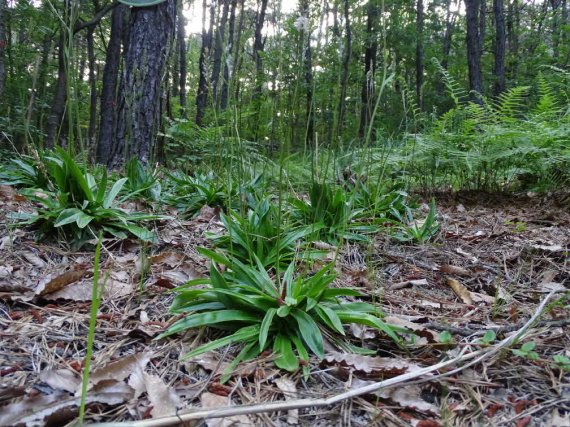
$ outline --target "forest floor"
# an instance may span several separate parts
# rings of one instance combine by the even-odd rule
[[[376,331],[354,327],[346,332],[362,345],[378,351],[376,357],[348,355],[329,346],[324,361],[311,360],[310,377],[280,371],[271,363],[271,354],[237,366],[229,382],[220,384],[220,377],[236,348],[207,353],[194,360],[181,360],[181,356],[212,337],[214,332],[202,328],[161,340],[152,340],[172,322],[168,309],[173,297],[169,289],[208,272],[207,262],[194,249],[209,244],[204,233],[221,231],[221,224],[213,211],[204,208],[196,219],[185,221],[173,219],[158,226],[159,243],[143,249],[136,241],[106,242],[100,269],[107,282],[97,323],[85,419],[90,423],[128,422],[136,426],[179,425],[187,419],[186,425],[231,426],[279,426],[291,424],[318,426],[437,426],[441,425],[570,426],[570,366],[554,362],[553,355],[570,357],[570,308],[567,297],[570,286],[570,210],[547,195],[523,196],[462,193],[437,197],[440,234],[436,240],[426,245],[402,245],[385,235],[376,236],[372,251],[351,244],[343,247],[338,260],[336,286],[356,286],[381,306],[389,321],[415,331],[419,337],[403,349]],[[37,242],[30,230],[8,229],[7,213],[31,209],[11,188],[0,186],[0,425],[63,425],[77,418],[90,309],[93,268],[93,252],[72,252],[56,242]],[[358,388],[407,374],[478,350],[487,357],[462,362],[359,396]],[[551,297],[539,321],[532,324],[521,341],[508,348],[492,351],[502,340],[521,331],[547,295]],[[319,406],[321,399],[353,391],[352,397],[331,405]],[[205,418],[226,405],[231,407],[226,418]],[[488,346],[481,342],[486,331],[496,331],[496,339],[487,335]],[[304,399],[299,405],[286,405],[294,399]],[[245,411],[242,405],[256,405]]]

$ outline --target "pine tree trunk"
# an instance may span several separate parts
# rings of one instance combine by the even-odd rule
[[[423,0],[417,0],[416,21],[416,95],[418,104],[420,111],[423,111],[423,99],[422,92],[424,68],[424,50],[423,46],[424,16],[424,9]]]
[[[131,9],[128,49],[124,58],[124,67],[121,88],[116,139],[112,148],[111,161],[112,166],[119,166],[135,156],[145,165],[151,161],[160,124],[160,112],[163,89],[171,43],[174,37],[176,10],[176,0],[168,0],[157,5],[148,7],[135,7]]]
[[[487,0],[479,0],[479,35],[478,39],[479,43],[479,54],[481,58],[484,53],[484,48],[486,33],[486,24],[487,4]]]
[[[222,15],[216,31],[213,66],[211,79],[214,104],[217,105],[218,99],[218,83],[221,70],[222,60],[222,56],[224,48],[225,30],[227,21],[229,5],[229,0],[222,0]]]
[[[254,42],[254,48],[253,48],[256,73],[256,82],[254,92],[254,98],[256,99],[261,95],[264,78],[262,53],[263,55],[264,46],[262,32],[265,20],[266,11],[268,0],[261,0],[261,2],[257,16],[255,25]]]
[[[94,44],[94,35],[95,25],[88,27],[87,36],[87,52],[89,67],[89,76],[90,98],[88,138],[91,148],[95,142],[97,113],[97,84],[95,67],[96,67]]]
[[[237,0],[231,0],[231,4],[228,28],[228,43],[226,63],[223,69],[223,77],[222,88],[220,98],[220,108],[223,112],[227,107],[228,99],[228,87],[230,78],[233,71],[231,68],[235,65],[233,61],[233,54],[235,50],[234,45],[235,19],[237,4]]]
[[[496,79],[494,89],[494,94],[498,95],[506,89],[505,71],[505,56],[506,36],[503,0],[493,0],[493,9],[495,20],[495,67],[494,67]]]
[[[0,100],[3,99],[3,94],[5,86],[6,77],[5,58],[5,49],[7,41],[5,26],[4,19],[5,21],[6,0],[0,0]]]
[[[352,53],[352,37],[349,6],[349,0],[344,0],[343,5],[343,12],[345,23],[345,41],[340,79],[340,91],[337,109],[337,117],[336,124],[337,128],[334,133],[335,141],[341,137],[343,129],[346,104],[347,89],[348,83],[350,61]],[[337,21],[335,18],[335,25],[338,26]]]
[[[47,121],[46,138],[46,146],[50,148],[55,146],[60,126],[62,122],[65,109],[67,80],[64,49],[64,39],[63,31],[60,31],[58,46],[58,75],[52,100],[50,113]]]
[[[206,17],[207,5],[206,0],[203,0],[202,31],[202,43],[199,60],[199,78],[198,91],[196,101],[196,116],[195,121],[198,126],[202,126],[204,116],[207,105],[208,96],[207,67],[207,61],[210,55],[211,44],[212,40],[212,31],[215,13],[215,7],[213,2],[210,8],[210,19],[209,30],[206,26]]]
[[[467,27],[467,37],[466,41],[467,47],[467,56],[469,79],[469,84],[470,90],[482,94],[483,88],[481,65],[481,54],[479,38],[478,16],[479,8],[479,0],[465,0]],[[474,101],[479,98],[474,97]]]
[[[364,76],[361,93],[361,113],[359,131],[359,138],[365,138],[366,130],[370,123],[372,112],[372,105],[374,94],[374,77],[376,65],[377,45],[376,37],[378,14],[378,9],[375,0],[369,0],[367,7],[366,46],[364,56]]]
[[[105,66],[103,71],[101,97],[100,102],[100,121],[99,138],[96,153],[96,162],[108,165],[111,159],[111,148],[113,144],[116,129],[117,113],[117,88],[121,57],[121,43],[123,35],[126,29],[125,17],[128,11],[127,6],[119,5],[113,11],[111,17],[111,29],[110,38],[107,46]]]
[[[187,104],[186,94],[187,74],[186,51],[186,40],[185,27],[186,21],[182,12],[182,6],[179,11],[178,20],[177,36],[178,50],[179,76],[178,85],[173,85],[178,87],[179,102],[181,109],[181,117],[185,119],[187,116],[187,110],[186,112]],[[179,4],[182,4],[181,0]]]

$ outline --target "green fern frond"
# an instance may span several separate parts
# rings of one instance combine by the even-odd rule
[[[449,94],[453,100],[455,105],[458,106],[466,102],[468,95],[466,91],[460,86],[450,74],[441,64],[436,58],[432,58],[432,62],[442,77],[442,80]]]
[[[500,94],[497,99],[493,104],[495,113],[495,117],[498,122],[507,122],[521,118],[522,113],[526,108],[525,100],[529,94],[530,88],[529,86],[519,86],[510,89]]]
[[[559,106],[557,98],[552,87],[542,73],[539,73],[537,78],[538,82],[538,101],[533,112],[537,115],[547,119],[554,117],[558,112],[560,107]]]

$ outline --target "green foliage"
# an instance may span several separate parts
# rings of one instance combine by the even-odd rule
[[[500,191],[516,189],[527,189],[540,190],[560,188],[570,182],[570,137],[569,111],[561,106],[563,102],[552,89],[549,82],[542,76],[538,82],[538,102],[535,108],[529,108],[531,88],[527,86],[515,87],[503,93],[496,99],[491,101],[481,98],[482,104],[460,102],[434,122],[433,126],[422,134],[410,135],[405,145],[394,153],[390,153],[386,162],[388,169],[405,169],[411,181],[409,185],[422,188],[426,191],[442,188]]]
[[[558,368],[565,372],[570,372],[570,358],[567,357],[562,355],[554,355],[553,358],[554,363],[556,364]]]
[[[453,335],[448,331],[442,331],[439,335],[439,342],[442,344],[452,344],[454,341]]]
[[[495,340],[496,339],[496,335],[495,331],[491,330],[487,330],[489,331],[486,331],[483,337],[479,340],[480,342],[483,346],[488,346],[492,344]]]
[[[190,176],[180,172],[168,174],[170,182],[169,194],[166,199],[167,202],[181,211],[187,216],[191,216],[199,212],[202,207],[206,205],[223,209],[227,209],[233,203],[239,202],[237,188],[231,181],[225,182],[219,177],[212,172],[205,174],[198,174],[195,176]]]
[[[534,350],[536,346],[536,342],[528,342],[523,344],[520,348],[521,349],[515,349],[511,350],[512,353],[517,356],[529,359],[530,360],[538,360],[539,358],[538,354]]]
[[[26,157],[22,156],[21,158],[11,159],[9,164],[0,164],[0,184],[20,187],[25,188],[33,188],[46,189],[48,186],[49,179],[46,172],[42,168],[42,164],[40,160],[30,157]]]
[[[437,213],[434,199],[432,199],[430,203],[429,210],[425,220],[421,221],[415,220],[411,209],[407,208],[405,211],[405,215],[400,215],[398,212],[398,219],[401,223],[396,227],[400,230],[394,234],[393,237],[402,242],[416,242],[422,244],[426,243],[436,236],[439,230],[439,225],[437,221]]]
[[[381,313],[371,304],[346,301],[342,298],[360,296],[358,291],[348,288],[330,288],[335,276],[332,264],[327,266],[313,275],[295,274],[295,263],[290,263],[283,275],[269,275],[261,261],[253,254],[255,265],[247,265],[235,258],[201,248],[200,252],[212,260],[209,278],[195,280],[176,289],[177,295],[170,310],[175,314],[188,313],[185,317],[171,325],[159,338],[197,327],[208,326],[228,331],[230,334],[209,342],[191,351],[184,358],[191,358],[211,350],[236,342],[245,346],[233,363],[237,363],[247,357],[253,357],[268,348],[272,348],[277,357],[274,362],[280,368],[292,371],[298,369],[301,360],[305,370],[310,352],[321,359],[324,355],[323,331],[344,335],[343,323],[356,323],[379,329],[398,343],[397,328],[392,327],[381,320]],[[222,271],[218,265],[225,267]]]
[[[266,269],[276,266],[288,265],[293,262],[295,258],[300,257],[307,259],[320,256],[319,252],[309,250],[303,247],[303,239],[317,232],[323,225],[296,226],[288,225],[287,212],[280,212],[277,205],[273,204],[269,198],[260,201],[243,215],[236,212],[231,212],[227,214],[221,214],[221,219],[226,229],[226,234],[212,237],[215,246],[225,250],[230,256],[246,264],[254,265],[257,258]]]
[[[97,179],[62,149],[58,149],[51,154],[45,154],[44,165],[49,180],[48,189],[29,188],[21,191],[25,196],[39,204],[37,212],[33,214],[20,214],[16,216],[23,224],[38,225],[43,232],[50,232],[57,228],[78,247],[82,246],[86,241],[96,237],[96,231],[101,230],[118,238],[126,238],[129,233],[143,240],[150,241],[154,240],[154,234],[146,228],[136,225],[139,221],[157,219],[156,215],[129,213],[118,207],[116,199],[128,179],[122,178],[114,182],[109,182],[106,170],[103,170]],[[106,188],[109,183],[110,189]]]
[[[368,241],[364,234],[374,232],[378,228],[373,226],[354,222],[362,213],[361,209],[354,210],[351,205],[350,196],[340,187],[335,188],[332,184],[313,182],[309,192],[309,200],[302,198],[290,198],[289,202],[293,210],[291,216],[304,225],[317,224],[323,226],[313,237],[333,244],[338,244],[343,240]]]
[[[138,159],[134,158],[125,165],[125,174],[128,179],[125,184],[124,188],[131,197],[135,196],[143,198],[150,201],[159,201],[161,197],[162,186],[158,179],[158,175],[157,171],[152,172],[149,168],[146,168]]]
[[[194,170],[196,166],[206,165],[220,175],[224,172],[239,173],[242,178],[250,179],[268,170],[276,171],[276,167],[273,161],[263,154],[263,148],[261,144],[226,135],[223,128],[215,126],[205,127],[198,127],[192,122],[181,120],[175,122],[167,131],[165,135],[169,142],[167,146],[167,160],[188,173],[191,167]]]

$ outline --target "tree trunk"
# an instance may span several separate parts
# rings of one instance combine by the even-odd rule
[[[503,0],[493,0],[493,9],[495,20],[495,53],[495,67],[494,67],[496,79],[494,89],[494,94],[498,95],[506,89],[505,72],[505,57],[506,35],[505,25],[504,8]]]
[[[487,4],[487,0],[479,0],[479,35],[478,39],[479,43],[479,54],[481,58],[484,53],[484,48],[486,32],[486,24]]]
[[[241,0],[240,3],[240,17],[238,25],[238,29],[237,33],[236,42],[235,58],[234,60],[235,66],[233,74],[230,79],[230,83],[231,83],[234,82],[235,77],[239,75],[243,61],[242,56],[242,51],[241,42],[243,29],[244,25],[245,11],[245,0]],[[235,92],[234,98],[237,102],[240,97],[240,83],[239,79],[235,79]],[[232,85],[230,84],[230,88]]]
[[[570,59],[570,46],[569,48],[570,40],[570,31],[568,27],[570,23],[569,20],[569,14],[567,0],[562,0],[562,22],[561,29],[562,33],[561,38],[561,42],[564,47],[566,55],[564,59],[560,61],[560,65],[563,67],[567,66]]]
[[[0,100],[4,99],[3,98],[3,94],[5,85],[6,78],[5,57],[5,49],[7,42],[4,20],[5,18],[6,0],[0,0]]]
[[[50,148],[55,146],[60,126],[62,122],[63,116],[65,109],[67,81],[64,47],[65,41],[62,29],[60,32],[58,44],[58,75],[51,106],[50,114],[47,121],[46,138],[46,146]]]
[[[345,45],[343,51],[343,56],[340,80],[340,92],[338,101],[337,112],[336,129],[334,133],[335,142],[341,137],[343,129],[348,81],[350,60],[352,53],[352,36],[350,19],[349,0],[344,0],[343,5],[343,11],[345,23]],[[335,27],[338,27],[337,20],[335,16]],[[338,28],[335,32],[339,32]],[[338,34],[339,38],[340,40],[340,34]]]
[[[36,120],[36,126],[39,130],[44,128],[44,115],[46,110],[45,105],[47,104],[46,99],[46,82],[48,70],[48,64],[49,56],[52,46],[52,34],[45,34],[42,43],[42,49],[41,58],[39,66],[37,92],[37,99],[39,103]]]
[[[157,5],[148,7],[135,7],[131,9],[130,27],[128,48],[124,61],[124,69],[122,75],[122,91],[119,105],[118,126],[115,144],[112,149],[111,164],[117,167],[135,156],[145,165],[151,161],[158,131],[160,127],[160,112],[163,82],[165,77],[171,43],[174,37],[176,10],[176,0],[168,0]]]
[[[214,53],[214,57],[211,80],[214,105],[217,105],[218,99],[218,83],[221,70],[222,60],[222,56],[224,48],[225,30],[227,21],[229,5],[229,0],[222,0],[222,14],[216,32]]]
[[[446,0],[446,19],[445,32],[443,38],[442,54],[441,63],[440,61],[442,67],[447,70],[449,65],[449,57],[451,52],[452,42],[453,29],[455,24],[456,17],[456,13],[452,13],[451,8],[452,0]],[[445,86],[442,79],[439,79],[437,83],[437,88],[436,90],[438,95],[441,96],[444,94]]]
[[[517,76],[519,49],[519,26],[520,22],[519,11],[519,0],[510,0],[508,3],[508,12],[506,26],[507,24],[507,42],[508,54],[507,69],[506,71],[510,81],[515,85]]]
[[[111,30],[109,42],[107,46],[105,66],[103,71],[101,96],[100,103],[100,123],[99,138],[96,153],[96,161],[99,163],[109,165],[111,158],[111,148],[115,139],[117,115],[117,87],[121,56],[121,43],[123,34],[125,31],[125,16],[128,10],[127,6],[119,5],[113,10],[111,18]]]
[[[210,55],[211,44],[212,40],[212,31],[215,14],[215,5],[214,1],[210,7],[210,21],[209,28],[206,27],[206,17],[207,5],[206,0],[203,0],[202,29],[202,43],[199,60],[199,77],[198,92],[196,100],[196,116],[195,121],[198,126],[202,126],[203,119],[207,105],[208,95],[207,68],[207,61]]]
[[[186,112],[187,105],[186,92],[187,74],[186,51],[186,40],[185,27],[186,21],[183,14],[183,7],[181,6],[179,11],[178,20],[177,36],[178,50],[179,76],[178,85],[174,84],[174,86],[178,86],[179,101],[181,109],[181,117],[185,119],[187,118],[187,110]],[[179,2],[182,6],[182,1]]]
[[[233,61],[234,45],[235,18],[237,5],[237,0],[231,0],[231,4],[228,28],[228,36],[226,64],[223,69],[223,77],[222,88],[220,98],[220,108],[223,112],[227,107],[228,99],[228,87],[230,78],[233,70],[231,69],[234,65]]]
[[[479,0],[465,0],[467,27],[467,37],[466,41],[467,47],[467,56],[470,90],[479,94],[483,94],[483,87],[481,65],[481,53],[479,39],[478,17],[479,5]],[[478,99],[478,97],[473,97],[474,101]]]
[[[377,43],[377,31],[378,9],[375,0],[369,0],[367,7],[367,16],[366,39],[364,59],[364,76],[361,93],[361,113],[359,131],[359,137],[363,139],[366,133],[366,129],[370,122],[372,113],[372,105],[374,93],[374,77],[376,65]]]
[[[260,1],[256,18],[254,35],[253,54],[255,66],[255,84],[252,97],[254,113],[252,119],[250,127],[253,139],[257,141],[261,119],[260,115],[262,102],[261,98],[264,82],[265,84],[265,75],[263,65],[263,57],[264,43],[262,31],[264,26],[268,0],[260,0]]]
[[[91,148],[95,142],[96,130],[97,108],[97,85],[95,68],[96,66],[94,46],[94,35],[95,25],[88,27],[87,36],[87,45],[89,69],[90,102],[89,117],[88,139]]]
[[[261,1],[255,25],[254,42],[253,50],[256,72],[256,80],[254,92],[254,99],[257,99],[261,95],[264,78],[262,52],[263,54],[264,46],[262,32],[265,20],[266,11],[268,0],[259,0]]]
[[[424,20],[424,11],[423,0],[417,0],[416,23],[416,95],[418,104],[420,111],[423,111],[423,103],[422,88],[423,84],[424,62],[423,34]]]
[[[313,82],[312,61],[311,38],[310,19],[309,0],[302,0],[301,5],[301,15],[306,17],[308,24],[303,30],[301,36],[301,44],[303,51],[303,62],[304,78],[306,97],[306,126],[305,143],[311,145],[314,139],[314,123],[313,100]]]

